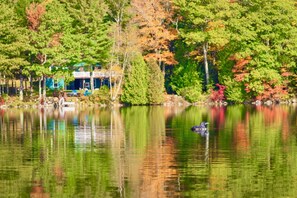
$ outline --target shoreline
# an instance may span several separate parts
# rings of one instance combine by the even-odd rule
[[[262,101],[258,100],[254,101],[248,101],[241,103],[229,103],[226,101],[220,101],[216,102],[212,101],[203,101],[191,103],[187,101],[180,96],[176,95],[166,95],[165,103],[161,104],[154,104],[140,105],[143,106],[157,106],[172,107],[177,106],[181,107],[196,106],[220,106],[243,105],[263,106],[286,105],[297,105],[297,99],[293,98],[285,100],[280,100],[274,101],[270,100]],[[57,108],[58,101],[56,97],[48,97],[45,105],[40,104],[39,100],[19,101],[17,97],[10,97],[10,102],[0,105],[0,109],[17,108],[21,109],[22,108],[26,109],[33,108]],[[67,97],[67,101],[76,103],[72,106],[78,108],[91,107],[116,107],[135,106],[139,105],[127,105],[117,102],[110,102],[109,104],[105,104],[95,103],[91,101],[87,100],[83,100],[77,97]]]

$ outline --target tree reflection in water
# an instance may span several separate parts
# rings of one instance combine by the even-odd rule
[[[62,110],[58,109],[33,109],[21,110],[9,109],[0,111],[0,186],[0,194],[9,197],[26,197],[30,196],[57,197],[61,196],[70,197],[173,197],[226,196],[245,197],[246,193],[258,196],[280,196],[295,197],[297,193],[294,187],[297,183],[294,179],[297,175],[296,132],[297,128],[296,123],[297,114],[295,108],[288,106],[277,106],[271,107],[261,106],[196,107],[182,108],[157,106],[153,107],[136,107]],[[203,137],[191,132],[190,127],[202,121],[210,122],[208,137]],[[280,181],[274,185],[275,180]]]

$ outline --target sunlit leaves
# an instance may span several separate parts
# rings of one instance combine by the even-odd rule
[[[0,72],[5,75],[13,77],[14,75],[18,73],[20,67],[24,66],[28,64],[26,57],[27,50],[29,49],[28,43],[28,39],[26,29],[20,25],[20,20],[17,16],[13,7],[9,4],[1,4],[0,9],[1,14],[0,17],[1,24],[0,25]]]
[[[250,56],[250,61],[243,66],[242,70],[244,75],[240,77],[236,71],[238,71],[237,64],[239,59],[234,62],[234,66],[232,70],[235,78],[240,82],[237,87],[245,86],[245,90],[251,98],[272,99],[283,97],[287,94],[288,86],[288,78],[287,74],[293,75],[291,72],[295,66],[296,54],[296,33],[297,29],[293,22],[296,21],[297,11],[292,0],[276,1],[263,2],[251,1],[247,4],[238,2],[241,13],[237,13],[237,17],[230,19],[229,28],[231,32],[231,39],[228,45],[224,50],[243,59]],[[226,84],[228,93],[233,92],[230,85]],[[281,76],[282,74],[281,70],[288,72],[286,75],[286,79]],[[225,67],[221,64],[221,72],[230,67]],[[220,79],[226,79],[223,72]],[[268,79],[270,75],[274,80]],[[222,59],[221,63],[226,62]],[[290,79],[293,79],[291,75]],[[238,80],[239,76],[241,80]]]
[[[149,74],[148,79],[148,98],[149,104],[162,104],[164,101],[164,91],[165,93],[164,84],[164,76],[161,71],[160,68],[156,62],[152,59],[147,62]]]
[[[70,16],[72,21],[71,26],[71,32],[64,38],[65,44],[65,49],[71,53],[67,53],[70,62],[78,62],[82,61],[88,64],[94,64],[98,63],[103,64],[107,62],[110,55],[111,40],[109,36],[109,22],[105,21],[107,14],[108,9],[106,4],[102,1],[90,1],[90,2],[86,0],[82,1],[73,0],[71,1],[63,1]]]
[[[121,97],[122,102],[129,104],[140,105],[147,104],[148,102],[147,94],[148,88],[148,68],[143,58],[140,54],[136,54],[133,58],[131,67],[128,70],[127,76],[123,88],[123,93]]]
[[[170,0],[161,0],[163,1],[156,0],[142,1],[134,0],[130,2],[132,6],[132,11],[134,16],[132,20],[134,24],[138,27],[138,41],[140,45],[146,59],[153,59],[159,62],[164,63],[168,65],[173,65],[177,63],[175,59],[173,54],[170,49],[170,42],[176,38],[176,31],[170,27],[171,23],[173,20],[174,9],[173,4]]]

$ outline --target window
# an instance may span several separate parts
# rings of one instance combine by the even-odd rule
[[[85,86],[83,87],[89,88],[90,84],[89,86],[89,82],[85,82]]]

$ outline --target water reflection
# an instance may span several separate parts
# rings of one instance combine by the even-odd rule
[[[199,107],[180,108],[176,107],[157,107],[139,107],[91,109],[54,109],[0,110],[0,186],[0,194],[9,197],[127,197],[205,197],[221,196],[228,197],[260,196],[271,197],[296,197],[297,178],[296,109],[290,106],[277,106],[273,107],[259,106]],[[209,136],[203,137],[191,131],[191,127],[203,121],[209,122]]]

